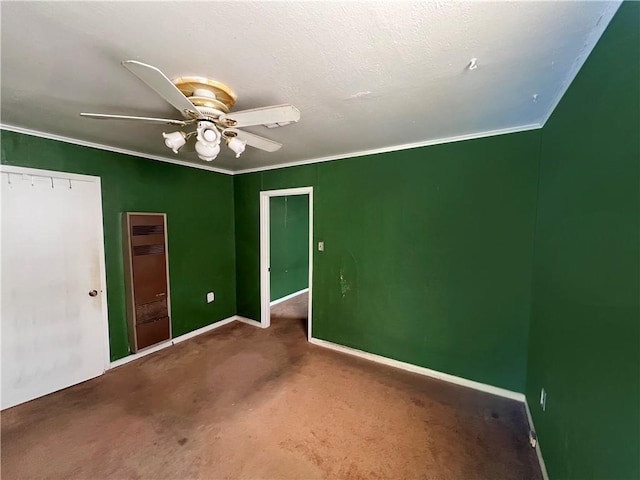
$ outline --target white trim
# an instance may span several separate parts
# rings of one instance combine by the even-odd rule
[[[272,306],[277,305],[293,298],[300,295],[308,292],[310,288],[306,288],[301,290],[300,290],[280,298],[270,302],[270,306]]]
[[[545,463],[541,451],[539,438],[535,429],[532,416],[528,404],[528,402],[525,398],[525,408],[528,421],[529,427],[531,431],[536,432],[536,444],[535,448],[538,461],[542,474],[543,480],[549,480],[549,478]]]
[[[101,305],[103,336],[104,342],[103,348],[104,362],[103,372],[109,369],[110,361],[109,329],[108,314],[106,271],[104,243],[103,217],[102,200],[101,178],[98,176],[79,174],[34,168],[15,166],[2,164],[0,167],[0,172],[28,175],[38,177],[48,177],[73,181],[79,181],[91,183],[96,183],[98,187],[98,197],[97,199],[99,215],[96,215],[96,226],[99,237],[98,247],[99,265],[99,278],[101,297]]]
[[[120,359],[111,362],[109,366],[109,370],[115,368],[141,358],[150,354],[171,346],[173,345],[173,340],[167,340],[167,341],[160,343],[142,350],[137,353],[129,355]]]
[[[307,195],[313,192],[313,187],[296,187],[294,188],[281,189],[275,190],[261,191],[260,193],[268,197],[284,196],[303,195]]]
[[[237,170],[233,172],[233,175],[258,172],[270,170],[337,160],[391,152],[436,145],[508,134],[528,131],[542,128],[542,123],[536,123],[519,126],[476,133],[442,138],[411,143],[360,151],[310,159],[260,167]]]
[[[260,278],[261,324],[262,328],[268,328],[270,325],[270,220],[270,204],[269,199],[272,197],[298,195],[308,195],[309,199],[309,252],[308,307],[307,334],[308,340],[311,340],[312,328],[312,302],[313,280],[313,248],[314,244],[313,229],[313,187],[299,187],[294,188],[264,191],[260,191]]]
[[[240,316],[236,316],[236,320],[240,322],[244,323],[260,328],[264,328],[262,324],[259,322],[255,320]]]
[[[599,23],[596,24],[594,28],[590,33],[588,39],[585,41],[584,46],[589,46],[588,50],[583,50],[577,58],[567,76],[565,80],[562,84],[559,92],[551,104],[551,106],[540,124],[543,128],[552,115],[584,64],[599,41],[600,38],[613,18],[617,10],[622,3],[622,0],[618,1],[610,2],[605,8],[605,12],[601,15]],[[607,21],[601,21],[607,16],[609,17]]]
[[[236,320],[236,316],[235,315],[219,321],[214,323],[184,334],[179,336],[172,339],[174,344],[180,343],[184,341],[213,330],[228,324]]]
[[[107,292],[106,273],[105,240],[103,223],[104,217],[102,205],[102,200],[101,177],[95,177],[99,190],[98,207],[99,211],[99,215],[96,221],[100,239],[98,248],[100,277],[100,291],[102,295],[102,309],[104,336],[105,364],[104,363],[103,373],[109,368],[110,360],[109,328],[108,315],[108,305]]]
[[[481,132],[435,139],[423,141],[340,154],[331,156],[319,157],[286,163],[236,170],[232,170],[178,160],[172,158],[152,155],[72,138],[5,124],[0,124],[0,130],[4,130],[79,145],[158,161],[230,175],[258,172],[290,167],[324,162],[403,150],[489,137],[538,129],[543,128],[544,122]],[[548,113],[548,119],[553,110]],[[562,95],[558,99],[559,102]]]
[[[222,174],[233,175],[233,171],[207,165],[189,162],[161,156],[148,154],[97,143],[91,142],[69,137],[57,135],[49,133],[6,124],[0,124],[0,130],[4,130],[17,133],[58,141],[91,148],[143,158],[174,164],[182,166],[211,171]]]
[[[261,192],[259,197],[260,205],[260,243],[259,247],[260,253],[260,321],[262,328],[266,328],[270,326],[270,308],[269,304],[270,296],[270,207],[269,196],[265,195]]]
[[[307,333],[307,338],[309,341],[312,337],[312,309],[313,263],[314,246],[315,244],[313,232],[314,220],[314,205],[313,188],[310,186],[309,197],[309,252],[308,285],[308,310]]]
[[[237,316],[232,316],[201,328],[195,330],[140,351],[139,352],[114,361],[109,364],[109,370],[128,363],[176,344],[213,330],[237,320]]]
[[[310,343],[333,350],[362,358],[396,368],[445,381],[451,383],[522,402],[525,403],[525,395],[521,393],[482,383],[423,367],[374,354],[315,338],[309,338]]]
[[[0,171],[8,173],[28,175],[38,177],[51,177],[59,179],[68,179],[74,181],[94,182],[101,183],[99,176],[72,173],[61,171],[45,170],[43,169],[17,166],[5,164],[0,164]]]

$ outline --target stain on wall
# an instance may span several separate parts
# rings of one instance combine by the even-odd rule
[[[324,240],[325,252],[314,252],[313,335],[318,338],[512,390],[524,392],[534,224],[540,138],[538,130],[521,133],[283,169],[234,176],[236,214],[237,301],[239,315],[259,320],[260,308],[259,275],[259,191],[306,186],[314,186],[314,245]]]

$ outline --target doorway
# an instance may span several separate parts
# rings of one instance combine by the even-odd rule
[[[8,166],[1,168],[1,235],[2,245],[1,342],[2,410],[101,375],[109,365],[107,310],[100,178],[89,176]]]
[[[312,327],[313,263],[313,187],[302,187],[298,188],[266,191],[260,192],[260,249],[261,317],[260,322],[263,329],[271,326],[271,306],[279,301],[286,301],[305,294],[308,298],[307,305],[307,323],[306,327],[307,339],[311,338]],[[290,249],[285,245],[273,252],[272,247],[273,234],[272,227],[277,228],[277,223],[272,226],[272,209],[285,209],[284,218],[288,219],[287,209],[290,203],[285,198],[295,198],[295,204],[300,206],[299,200],[306,200],[308,216],[308,234],[306,263],[304,271],[307,276],[306,291],[295,286],[300,286],[300,274],[299,261],[284,262],[285,265],[292,265],[296,268],[290,269],[286,266],[272,271],[272,260],[278,260],[276,256],[286,254]],[[278,285],[272,285],[272,279],[277,279]],[[280,240],[276,234],[276,241]]]

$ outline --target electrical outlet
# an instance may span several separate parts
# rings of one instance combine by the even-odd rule
[[[214,292],[208,292],[206,296],[207,303],[210,303],[214,301],[215,299],[215,297]]]
[[[544,388],[541,389],[540,400],[540,405],[543,411],[547,410],[546,409],[546,403],[547,393]]]

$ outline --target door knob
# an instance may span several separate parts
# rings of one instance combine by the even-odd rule
[[[94,289],[89,292],[89,296],[94,297],[96,297],[98,294],[97,290]]]

